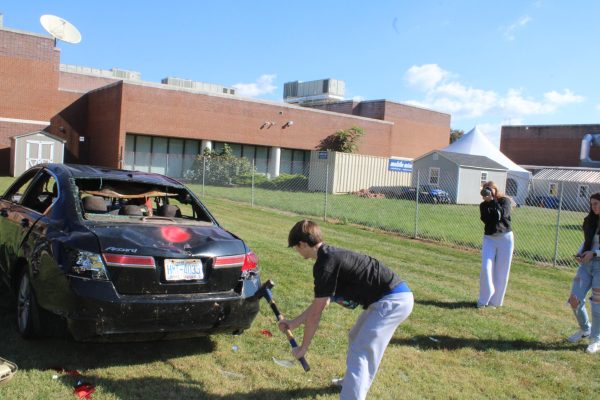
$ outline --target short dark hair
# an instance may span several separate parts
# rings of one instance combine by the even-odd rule
[[[301,242],[306,242],[311,248],[318,244],[322,242],[322,234],[319,226],[314,222],[306,219],[298,222],[293,226],[289,233],[288,240],[288,247],[293,247],[297,245]]]

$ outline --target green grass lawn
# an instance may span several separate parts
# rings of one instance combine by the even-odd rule
[[[418,219],[416,217],[416,205],[414,201],[391,199],[374,199],[360,198],[354,195],[329,195],[326,202],[323,193],[292,192],[257,189],[253,193],[249,187],[233,188],[206,186],[203,191],[201,185],[189,185],[193,190],[204,198],[225,198],[258,206],[272,208],[318,218],[322,221],[325,216],[329,219],[402,234],[414,238],[416,222],[417,237],[451,244],[466,248],[476,249],[480,248],[483,234],[483,225],[479,218],[479,209],[477,205],[447,205],[419,204]],[[560,217],[559,246],[555,249],[557,210],[525,206],[513,209],[512,214],[513,228],[515,235],[515,255],[531,261],[552,264],[557,250],[556,265],[575,266],[573,256],[583,241],[581,226],[585,213],[562,210]]]
[[[573,316],[565,304],[574,270],[567,268],[548,268],[522,262],[519,258],[514,262],[504,308],[477,310],[474,305],[478,293],[479,253],[369,230],[349,224],[322,224],[327,243],[357,250],[378,257],[406,279],[414,292],[416,300],[414,313],[395,333],[370,393],[370,399],[596,399],[600,388],[596,367],[600,357],[584,353],[585,345],[565,343],[564,338],[577,328]],[[331,304],[326,310],[320,327],[307,356],[313,370],[306,374],[299,365],[289,368],[278,365],[272,359],[291,359],[288,342],[277,330],[271,310],[265,302],[252,327],[240,336],[221,335],[203,339],[162,342],[115,344],[88,344],[59,339],[26,342],[16,334],[13,313],[5,309],[0,315],[0,357],[16,362],[20,369],[14,379],[0,388],[0,399],[73,399],[72,389],[77,378],[64,374],[53,380],[54,366],[81,371],[83,379],[97,385],[92,399],[336,399],[339,392],[329,387],[329,380],[344,373],[347,332],[359,314]],[[284,315],[295,316],[312,300],[311,264],[286,247],[287,232],[300,217],[291,214],[262,209],[206,196],[205,201],[222,225],[243,237],[259,256],[263,279],[275,280],[274,297]],[[269,338],[260,332],[268,328],[274,335]]]

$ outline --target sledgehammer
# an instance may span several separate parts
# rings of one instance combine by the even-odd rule
[[[257,291],[254,296],[259,299],[263,296],[268,302],[275,315],[278,322],[284,319],[283,315],[280,312],[274,300],[273,299],[271,290],[274,286],[274,282],[267,280]],[[292,348],[299,347],[291,331],[288,328],[285,333],[290,344]],[[298,358],[298,360],[306,372],[310,371],[310,367],[304,357]]]

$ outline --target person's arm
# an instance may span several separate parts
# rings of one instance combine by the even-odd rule
[[[324,309],[329,303],[329,297],[322,297],[320,298],[315,298],[313,301],[305,311],[297,317],[291,320],[281,320],[278,325],[280,330],[285,333],[286,328],[292,330],[300,325],[304,324],[304,332],[302,344],[298,347],[291,350],[296,358],[300,358],[305,355],[316,332]]]
[[[501,216],[508,219],[511,215],[512,204],[509,198],[505,197],[499,200],[498,202],[499,208],[501,211]]]

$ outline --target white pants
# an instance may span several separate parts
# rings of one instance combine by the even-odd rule
[[[480,277],[480,292],[478,302],[478,306],[502,306],[507,286],[514,247],[514,236],[512,231],[504,234],[494,235],[484,235],[482,249],[482,263]]]
[[[349,342],[347,358],[347,367],[340,396],[341,400],[361,400],[365,399],[380,364],[384,352],[398,325],[410,315],[414,304],[413,294],[409,292],[404,292],[387,295],[364,310],[349,333]]]

